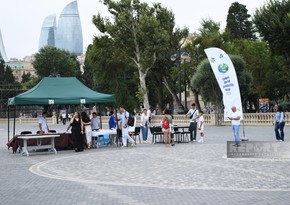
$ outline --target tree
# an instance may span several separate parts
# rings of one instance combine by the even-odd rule
[[[228,11],[227,19],[226,32],[229,32],[230,38],[231,39],[251,39],[249,40],[255,39],[255,36],[253,26],[251,21],[249,20],[250,16],[247,12],[246,6],[237,2],[233,2],[235,3],[232,3]]]
[[[290,1],[282,0],[283,1],[277,0],[269,0],[266,4],[259,9],[256,10],[253,21],[256,26],[258,31],[261,36],[269,45],[271,49],[275,54],[282,55],[285,57],[289,71],[290,71],[290,37],[289,33],[290,29]]]
[[[46,46],[48,47],[41,48],[37,54],[35,55],[35,59],[32,63],[39,77],[47,77],[51,75],[55,75],[58,74],[63,77],[75,76],[79,76],[81,74],[80,71],[80,67],[75,55],[72,54],[67,51],[51,46]]]
[[[120,55],[120,50],[115,45],[112,39],[111,39],[106,36],[96,36],[92,45],[89,45],[87,50],[85,62],[84,73],[82,76],[83,82],[89,87],[95,90],[107,93],[114,93],[116,97],[116,101],[117,105],[126,105],[126,110],[133,111],[135,107],[138,107],[139,101],[136,94],[138,90],[138,81],[135,74],[135,70],[132,66],[128,60],[124,59]]]
[[[159,50],[163,46],[169,43],[171,33],[174,27],[174,16],[171,11],[161,7],[161,4],[155,4],[151,7],[146,3],[142,3],[138,0],[121,0],[117,2],[110,0],[103,0],[102,2],[107,6],[112,18],[104,18],[99,14],[93,17],[93,22],[103,35],[109,36],[114,42],[121,52],[120,54],[131,61],[136,69],[139,81],[139,96],[142,96],[143,105],[148,108],[149,107],[148,92],[146,81],[146,77],[148,73],[153,67],[156,61],[157,57],[156,57]]]
[[[22,84],[27,82],[31,80],[31,73],[29,72],[27,73],[23,73],[22,78],[21,84],[22,82]]]
[[[4,79],[4,83],[9,84],[13,84],[15,83],[15,79],[10,66],[6,66],[5,71]]]

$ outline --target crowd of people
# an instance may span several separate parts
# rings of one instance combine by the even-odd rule
[[[84,110],[82,113],[74,112],[70,119],[67,131],[71,130],[75,152],[79,152],[84,150],[83,145],[83,135],[85,132],[87,146],[90,150],[92,142],[92,132],[97,131],[101,128],[101,124],[96,112],[92,113],[91,119]],[[137,119],[129,113],[123,105],[117,110],[110,111],[110,117],[108,123],[109,129],[116,129],[116,140],[118,137],[122,139],[122,147],[129,147],[137,143],[134,136]],[[204,120],[203,111],[198,110],[195,103],[192,103],[191,108],[184,117],[189,118],[189,125],[188,129],[190,133],[190,141],[194,143],[197,139],[197,130],[201,134],[197,142],[201,143],[205,142]],[[169,109],[165,109],[163,112],[163,116],[160,125],[164,134],[163,140],[166,146],[175,146],[174,139],[174,117]],[[142,135],[142,142],[146,144],[148,139],[149,126],[150,126],[152,118],[152,114],[150,109],[143,109],[143,110],[140,116],[140,131]],[[233,105],[231,116],[227,118],[232,122],[232,128],[235,141],[235,146],[240,146],[240,141],[241,141],[239,133],[241,117],[241,112]],[[284,137],[285,115],[281,106],[278,106],[275,118],[275,128],[274,128],[277,141],[284,141]],[[47,112],[43,112],[39,120],[40,135],[41,134],[47,133],[49,130],[46,119]],[[132,119],[133,117],[133,124],[131,123]]]

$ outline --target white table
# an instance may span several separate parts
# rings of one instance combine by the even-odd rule
[[[100,142],[110,142],[111,140],[111,135],[116,135],[117,133],[116,129],[107,129],[109,130],[104,130],[92,131],[92,145],[93,147],[97,147],[98,148]],[[109,135],[110,137],[109,139],[99,140],[98,138],[99,136],[103,136],[104,135]],[[96,141],[95,139],[97,138],[97,142],[94,141]]]
[[[27,154],[25,155],[29,156],[28,148],[31,150],[48,149],[49,149],[48,152],[55,152],[53,153],[57,154],[57,152],[55,148],[55,139],[56,137],[60,137],[60,135],[55,134],[51,134],[49,135],[22,135],[18,136],[19,139],[23,139],[23,144],[22,153],[21,153],[22,155]],[[27,142],[29,139],[36,139],[37,141],[37,145],[35,146],[29,146],[28,147]],[[50,138],[51,140],[51,144],[49,145],[42,145],[42,139],[44,139],[45,138]]]

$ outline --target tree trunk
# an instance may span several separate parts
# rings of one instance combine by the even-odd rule
[[[170,87],[168,82],[166,78],[167,77],[163,77],[163,83],[172,96],[175,102],[176,101],[178,104],[179,100],[178,96],[174,93]],[[181,103],[182,109],[184,109],[184,107]]]
[[[148,96],[148,92],[146,84],[146,79],[145,81],[146,76],[145,73],[142,72],[140,68],[139,70],[139,74],[140,86],[140,90],[142,94],[143,100],[143,102],[144,108],[148,109],[150,108]]]

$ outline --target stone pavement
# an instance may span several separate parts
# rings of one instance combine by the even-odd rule
[[[22,156],[18,153],[14,154],[6,148],[7,136],[7,125],[0,125],[0,178],[1,182],[0,189],[0,204],[84,204],[142,204],[146,205],[153,204],[200,204],[205,205],[218,204],[253,204],[257,205],[290,204],[290,159],[226,159],[226,140],[232,140],[232,133],[231,128],[226,126],[218,127],[206,127],[206,142],[202,144],[194,143],[177,144],[173,147],[166,147],[162,144],[138,144],[132,148],[102,147],[98,149],[86,150],[79,154],[71,150],[65,151],[59,151],[57,155],[42,153],[33,154],[29,157]],[[254,127],[245,127],[246,136],[251,140],[264,141],[274,141],[274,134],[273,127],[265,126],[256,126]],[[18,125],[16,134],[23,130],[29,130],[36,131],[37,127]],[[62,125],[58,125],[50,127],[62,133],[67,127]],[[285,127],[286,139],[289,143],[289,127]]]

